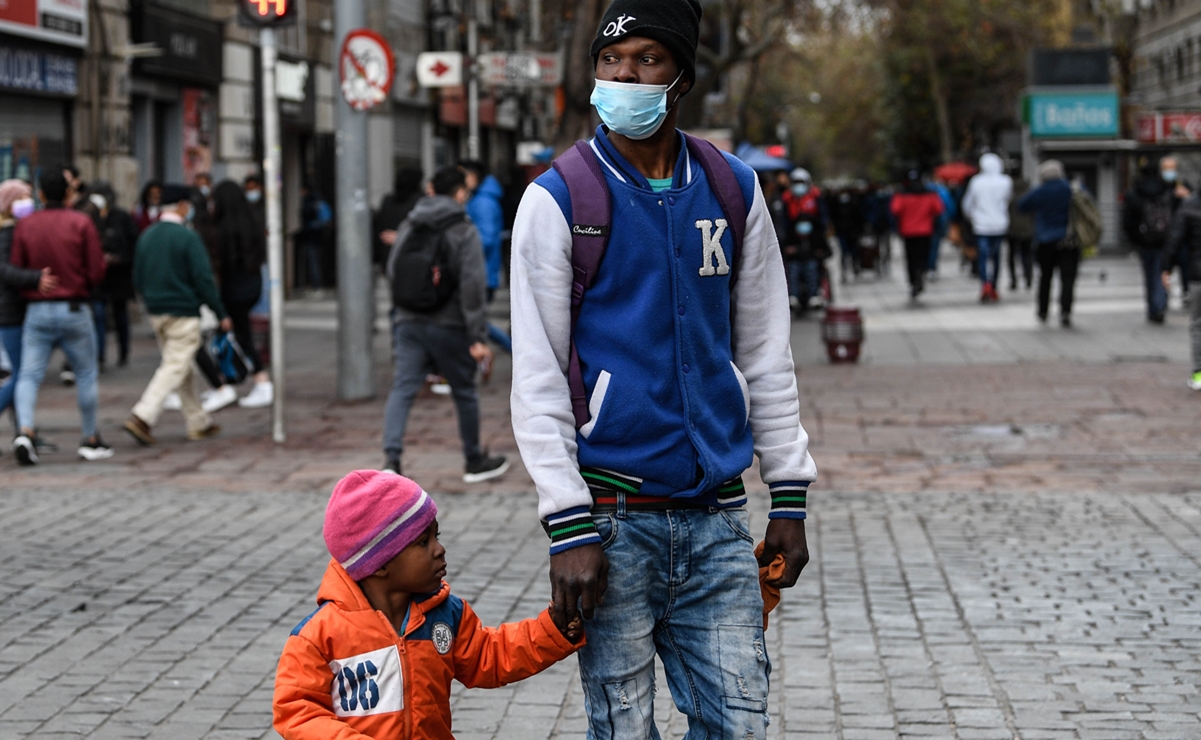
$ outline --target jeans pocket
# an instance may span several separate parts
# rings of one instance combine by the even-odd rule
[[[749,530],[749,514],[745,508],[736,508],[720,510],[719,512],[734,534],[748,543],[754,544],[754,540]]]
[[[600,536],[602,549],[607,550],[616,538],[618,529],[617,518],[614,514],[593,514],[593,522],[599,536]]]
[[[723,698],[726,708],[766,714],[770,663],[767,657],[762,627],[757,626],[718,625],[719,662],[722,675]]]

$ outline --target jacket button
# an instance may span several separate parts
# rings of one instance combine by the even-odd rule
[[[659,203],[657,204],[661,206],[663,205],[663,201],[661,199],[657,201]]]
[[[682,368],[684,373],[689,373],[690,369],[689,365],[685,363]]]
[[[675,256],[678,257],[681,255],[681,250],[678,246],[675,250]]]
[[[675,205],[675,201],[674,197],[669,197],[668,200],[669,204],[674,206]]]
[[[685,306],[681,305],[678,308],[678,312],[681,316],[685,315],[686,311]]]

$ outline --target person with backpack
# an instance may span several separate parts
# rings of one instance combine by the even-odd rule
[[[480,444],[480,417],[475,375],[478,366],[489,367],[493,353],[488,345],[485,313],[486,271],[479,233],[464,212],[469,193],[463,171],[456,167],[444,167],[432,179],[433,194],[419,199],[397,230],[395,241],[385,269],[392,289],[393,347],[395,362],[393,384],[386,403],[383,442],[385,458],[384,470],[402,474],[402,457],[407,420],[413,400],[431,371],[447,379],[455,405],[465,460],[464,482],[477,483],[502,475],[510,465],[504,455],[490,455]]]
[[[1182,254],[1189,255],[1185,269],[1193,281],[1201,280],[1201,198],[1194,194],[1181,205],[1174,217],[1166,246],[1161,279],[1165,287],[1169,284],[1172,270]],[[1189,304],[1190,316],[1189,327],[1192,361],[1192,371],[1188,384],[1192,390],[1201,391],[1201,299],[1194,298]]]
[[[1130,242],[1138,250],[1143,269],[1148,321],[1154,324],[1164,324],[1167,302],[1167,293],[1161,281],[1163,254],[1173,214],[1178,204],[1174,194],[1176,175],[1176,159],[1165,156],[1160,162],[1158,171],[1150,163],[1143,168],[1142,175],[1125,199],[1123,213],[1123,228]]]
[[[1040,322],[1045,323],[1048,317],[1051,283],[1057,269],[1060,279],[1060,324],[1065,328],[1070,327],[1075,284],[1081,253],[1080,246],[1068,238],[1073,192],[1060,161],[1052,159],[1039,164],[1037,174],[1040,185],[1024,195],[1018,202],[1018,211],[1034,215],[1035,250],[1040,273],[1037,302],[1037,315]]]
[[[591,100],[602,122],[591,141],[577,142],[524,192],[513,230],[512,283],[514,358],[512,417],[516,441],[539,494],[538,513],[550,537],[552,616],[561,627],[582,613],[588,638],[578,657],[591,737],[654,738],[655,654],[661,658],[675,705],[687,715],[690,737],[765,738],[769,662],[763,630],[765,606],[759,579],[760,567],[775,566],[764,581],[767,589],[791,588],[808,560],[804,519],[807,488],[817,475],[803,427],[789,339],[791,321],[785,272],[771,215],[754,172],[741,161],[675,129],[681,98],[694,87],[701,7],[697,0],[613,0],[604,13],[590,50],[596,81]],[[772,500],[763,548],[756,557],[742,479],[756,455]]]

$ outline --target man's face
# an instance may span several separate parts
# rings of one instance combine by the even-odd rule
[[[473,192],[479,187],[480,179],[478,175],[474,170],[468,169],[463,169],[467,189],[471,192]]]
[[[147,192],[147,202],[152,205],[159,205],[161,200],[161,189],[157,187],[152,187]]]
[[[1164,179],[1175,180],[1177,169],[1177,162],[1175,158],[1167,157],[1160,161],[1160,172]]]
[[[460,205],[466,205],[470,198],[470,191],[465,185],[456,189],[452,196]]]
[[[654,40],[642,37],[629,36],[602,49],[598,57],[595,72],[596,80],[640,84],[669,85],[680,75],[680,69],[671,53],[665,46]],[[682,79],[675,88],[681,95],[689,89],[691,82]]]
[[[420,594],[436,591],[440,588],[441,580],[446,574],[446,551],[438,539],[439,528],[436,519],[417,539],[388,562],[376,575],[386,579],[389,590]]]
[[[197,188],[206,187],[211,187],[211,178],[207,175],[201,174],[196,177],[194,183]]]

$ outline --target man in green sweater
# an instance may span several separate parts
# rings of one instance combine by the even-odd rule
[[[134,287],[142,297],[161,349],[162,362],[123,427],[144,447],[156,443],[151,431],[161,412],[164,399],[172,392],[179,393],[189,439],[196,440],[212,436],[220,430],[203,409],[192,386],[192,362],[201,344],[200,305],[206,305],[220,317],[222,331],[231,331],[232,324],[223,307],[204,244],[194,231],[185,225],[191,218],[193,206],[186,187],[165,186],[162,191],[160,220],[145,231],[137,242],[133,270]]]

